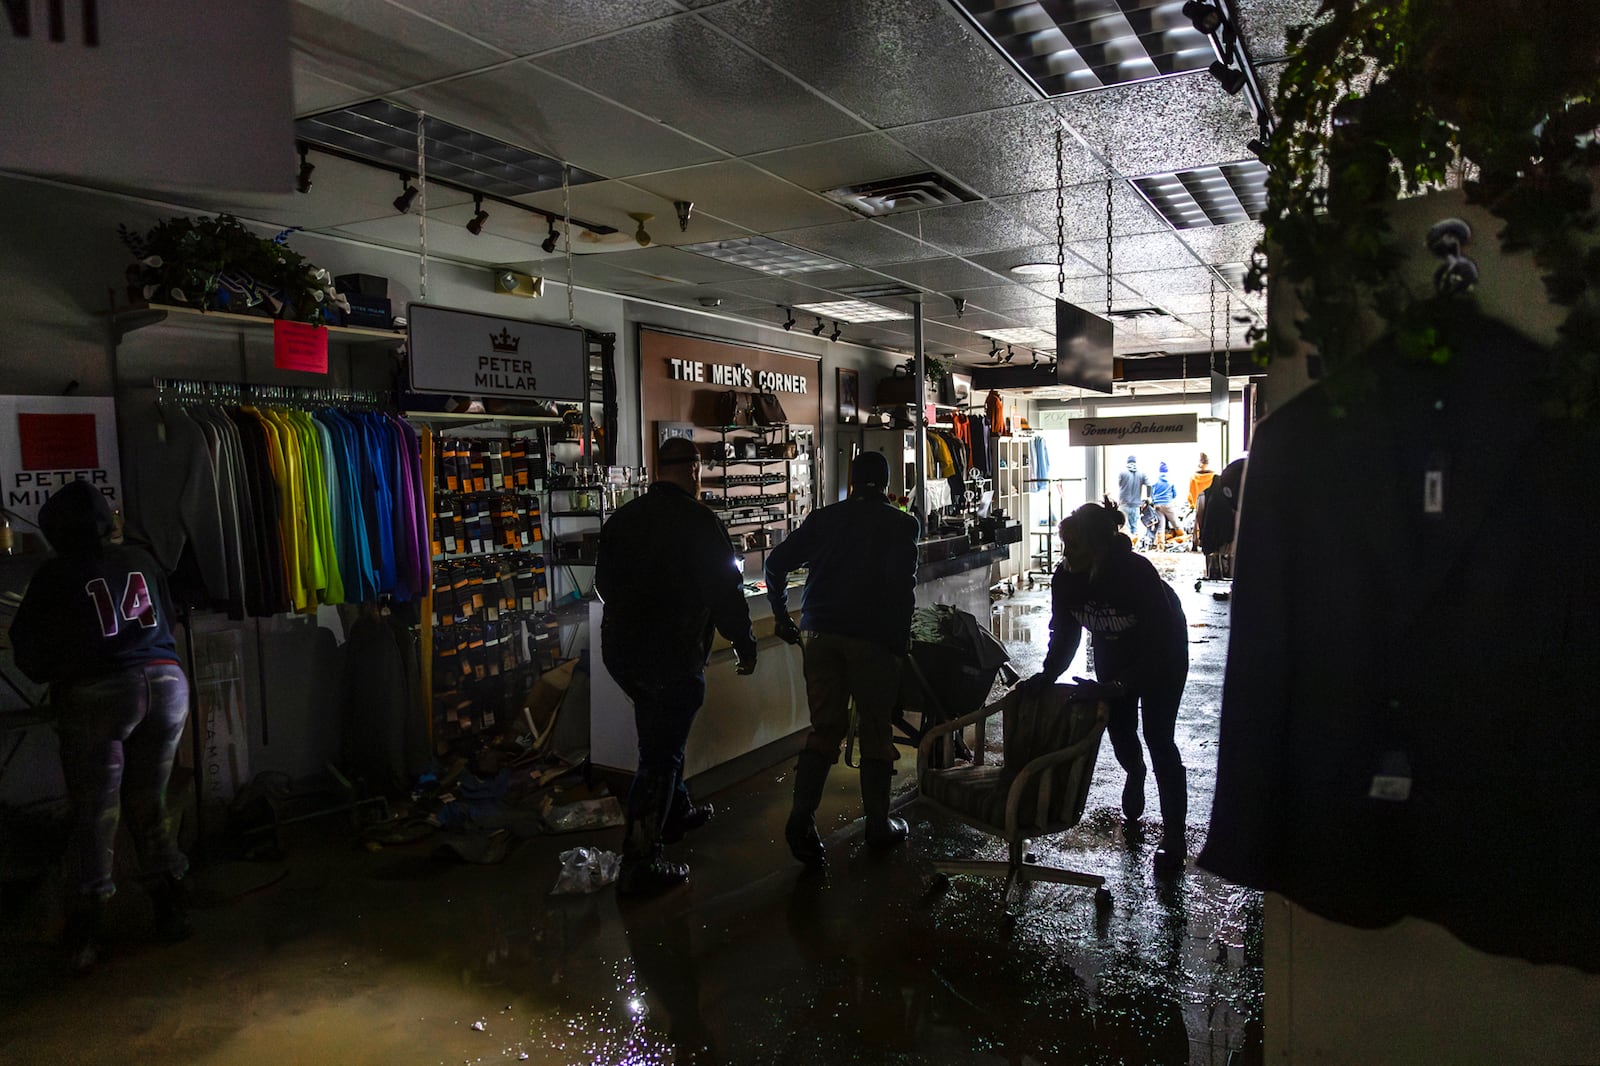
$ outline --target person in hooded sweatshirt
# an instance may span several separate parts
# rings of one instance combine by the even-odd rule
[[[1134,552],[1122,529],[1125,520],[1118,505],[1108,498],[1079,507],[1060,524],[1064,558],[1052,578],[1052,614],[1048,649],[1040,672],[1023,683],[1031,685],[1051,685],[1073,661],[1085,628],[1091,634],[1095,673],[1098,681],[1123,685],[1124,697],[1112,701],[1107,731],[1117,760],[1127,775],[1122,797],[1125,836],[1138,835],[1145,804],[1145,769],[1138,733],[1141,716],[1158,788],[1163,826],[1162,843],[1154,858],[1159,873],[1177,872],[1186,862],[1187,775],[1175,739],[1175,723],[1188,669],[1188,624],[1177,597],[1148,560]]]
[[[167,787],[189,706],[187,678],[178,660],[170,625],[172,615],[164,572],[145,550],[111,542],[115,518],[104,496],[86,481],[74,481],[52,494],[40,511],[39,526],[56,554],[34,573],[10,629],[15,665],[32,679],[49,684],[72,815],[66,860],[69,893],[65,939],[75,971],[87,970],[98,960],[100,923],[105,903],[114,893],[113,852],[119,821],[125,811],[138,856],[140,873],[154,905],[157,932],[166,940],[181,940],[191,932],[179,883],[189,868],[166,804]]]
[[[1162,521],[1163,526],[1158,532],[1158,545],[1164,545],[1166,537],[1182,541],[1185,537],[1174,509],[1174,502],[1177,496],[1177,489],[1169,479],[1169,466],[1164,461],[1159,464],[1157,480],[1151,485],[1150,497],[1153,508]]]

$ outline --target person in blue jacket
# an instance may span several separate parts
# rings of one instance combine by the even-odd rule
[[[768,555],[764,572],[778,637],[802,646],[811,729],[797,763],[792,810],[785,828],[785,839],[795,859],[816,870],[826,865],[826,855],[814,818],[830,768],[838,761],[848,725],[849,704],[854,700],[861,748],[860,779],[867,846],[876,849],[894,847],[907,837],[907,824],[889,814],[891,782],[898,753],[890,729],[914,610],[920,524],[915,517],[891,505],[884,492],[889,480],[889,463],[881,452],[865,452],[852,460],[850,498],[815,511]],[[798,626],[788,613],[786,583],[789,572],[809,567]]]
[[[1177,492],[1176,486],[1170,481],[1168,464],[1164,461],[1159,464],[1157,480],[1150,487],[1150,498],[1152,506],[1163,524],[1157,531],[1157,541],[1160,546],[1166,537],[1182,540],[1184,536],[1174,508]]]
[[[1154,859],[1161,872],[1180,870],[1186,860],[1185,824],[1187,813],[1186,771],[1175,739],[1175,723],[1188,669],[1187,622],[1175,592],[1161,578],[1152,563],[1135,552],[1121,529],[1125,521],[1118,505],[1108,498],[1079,507],[1060,524],[1064,555],[1052,578],[1051,636],[1041,671],[1025,684],[1052,685],[1075,657],[1084,629],[1090,632],[1096,679],[1122,685],[1125,695],[1112,702],[1107,731],[1117,760],[1127,774],[1122,800],[1126,834],[1137,834],[1145,803],[1145,767],[1137,731],[1141,716],[1158,788],[1163,826],[1162,843]]]
[[[189,868],[166,804],[167,787],[189,706],[187,677],[179,663],[170,626],[172,615],[164,572],[146,550],[109,542],[116,522],[105,497],[86,481],[75,481],[54,492],[41,509],[38,524],[57,555],[35,571],[10,629],[15,664],[32,679],[49,683],[65,781],[73,809],[65,865],[73,898],[68,902],[65,940],[74,971],[83,972],[98,962],[100,925],[105,903],[115,893],[112,854],[123,810],[138,854],[140,874],[154,904],[157,931],[165,940],[183,940],[191,931],[179,883]]]

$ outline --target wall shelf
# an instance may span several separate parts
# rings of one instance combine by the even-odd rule
[[[119,342],[129,334],[138,330],[164,323],[195,331],[235,335],[242,331],[269,332],[277,318],[220,311],[206,311],[190,306],[150,303],[132,305],[111,311],[111,319]],[[325,326],[331,342],[347,344],[394,345],[405,343],[406,332],[358,327]]]

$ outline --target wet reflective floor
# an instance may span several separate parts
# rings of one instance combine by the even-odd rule
[[[1028,886],[1017,921],[1004,919],[998,879],[934,876],[933,856],[1004,858],[1004,847],[976,830],[908,808],[912,843],[884,857],[862,847],[854,772],[836,768],[819,819],[830,846],[827,878],[802,877],[780,840],[791,787],[786,764],[717,794],[718,818],[674,850],[694,867],[691,885],[642,904],[617,899],[614,892],[552,897],[560,850],[586,843],[616,849],[620,830],[531,839],[496,866],[459,865],[431,857],[431,842],[364,852],[337,826],[301,827],[284,863],[216,866],[195,876],[212,904],[195,910],[196,937],[171,948],[148,942],[149,908],[135,887],[112,901],[113,956],[89,977],[73,980],[43,934],[38,905],[0,917],[0,1061],[83,1063],[871,1063],[1227,1063],[1261,1009],[1260,898],[1192,869],[1165,883],[1150,870],[1160,824],[1148,813],[1145,841],[1124,839],[1119,808],[1122,775],[1104,744],[1084,821],[1068,834],[1034,843],[1040,861],[1106,875],[1115,902],[1097,913],[1090,890],[1046,883]],[[1193,665],[1177,731],[1190,781],[1190,855],[1197,850],[1209,810],[1227,605],[1193,589],[1199,556],[1152,556],[1173,579],[1191,623]],[[997,603],[995,624],[1024,676],[1036,669],[1048,635],[1047,591],[1038,588]],[[897,780],[910,786],[909,758]]]

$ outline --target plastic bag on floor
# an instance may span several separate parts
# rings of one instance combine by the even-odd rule
[[[560,853],[561,869],[551,894],[585,894],[594,892],[617,879],[620,866],[620,856],[616,853],[596,848],[580,847]]]
[[[607,796],[554,807],[543,812],[542,821],[547,831],[554,833],[562,833],[609,828],[624,825],[624,811],[616,797]]]

